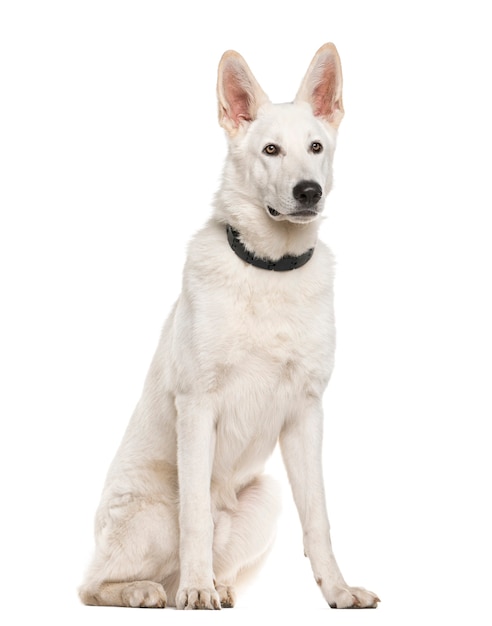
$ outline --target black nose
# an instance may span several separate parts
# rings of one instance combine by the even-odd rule
[[[300,181],[293,189],[293,196],[302,206],[309,208],[316,205],[322,196],[322,189],[320,185],[314,181]]]

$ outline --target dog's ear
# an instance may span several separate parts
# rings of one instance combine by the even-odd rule
[[[342,75],[340,59],[335,46],[331,43],[327,43],[320,48],[315,55],[296,95],[295,102],[306,101],[311,105],[314,114],[324,119],[337,129],[344,115],[342,100]]]
[[[260,106],[269,100],[254,77],[251,71],[241,55],[234,51],[226,51],[219,64],[217,90],[219,113],[219,124],[226,129],[229,134],[233,135],[242,123],[251,121],[255,119]]]

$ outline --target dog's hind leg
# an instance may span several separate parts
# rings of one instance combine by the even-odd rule
[[[115,501],[123,498],[114,498],[108,512],[99,516],[98,525],[96,554],[85,583],[79,590],[79,595],[83,603],[90,605],[162,608],[166,606],[168,600],[164,586],[176,579],[179,568],[178,553],[178,532],[175,508],[163,501],[157,502],[142,498],[132,499],[119,505]]]
[[[275,536],[276,522],[280,508],[279,491],[275,481],[266,476],[259,476],[237,494],[238,504],[234,511],[222,510],[217,513],[215,519],[214,544],[214,563],[215,585],[223,607],[233,607],[235,602],[235,588],[246,583],[259,568],[272,545]]]

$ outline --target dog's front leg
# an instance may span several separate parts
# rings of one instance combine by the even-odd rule
[[[303,413],[287,423],[280,436],[280,445],[303,529],[305,555],[309,557],[316,581],[329,605],[333,608],[374,608],[379,600],[376,595],[362,588],[349,587],[344,580],[332,551],[329,522],[326,510],[322,468],[322,426],[323,420],[321,400],[309,403]]]
[[[180,584],[176,599],[177,609],[220,609],[220,598],[214,587],[213,572],[213,523],[211,510],[210,487],[212,466],[215,444],[214,415],[212,410],[203,399],[190,395],[181,395],[176,398],[177,418],[177,452],[179,492],[180,564]]]

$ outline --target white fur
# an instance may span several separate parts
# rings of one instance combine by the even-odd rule
[[[80,594],[86,604],[191,608],[217,608],[234,605],[235,585],[259,564],[272,543],[278,510],[277,491],[271,480],[262,475],[263,466],[279,440],[303,528],[305,552],[311,561],[314,576],[330,606],[375,606],[379,600],[371,592],[347,586],[337,566],[331,548],[323,488],[321,460],[322,396],[332,371],[335,340],[332,299],[333,261],[331,253],[317,238],[319,215],[331,186],[331,168],[337,128],[342,116],[340,63],[333,44],[325,44],[315,56],[293,104],[271,105],[240,55],[227,51],[220,62],[218,83],[219,121],[228,133],[230,145],[221,188],[216,197],[214,216],[192,241],[184,271],[182,293],[166,323],[139,402],[109,472],[96,518],[96,554]],[[259,256],[276,260],[286,254],[299,255],[315,245],[314,257],[304,266],[288,272],[267,271],[247,264],[235,255],[227,242],[226,223],[238,231],[245,246]],[[302,180],[316,181],[324,192],[313,215],[292,215],[300,209],[292,189]],[[280,154],[271,157],[262,151],[268,143],[280,147]],[[311,150],[312,141],[323,144],[321,154]]]

